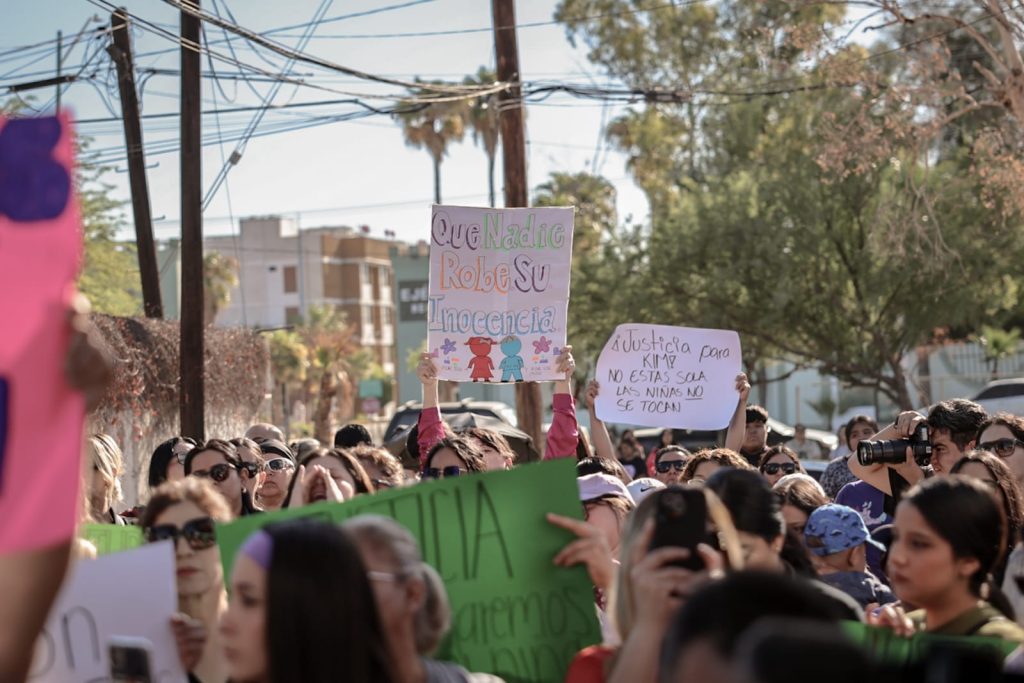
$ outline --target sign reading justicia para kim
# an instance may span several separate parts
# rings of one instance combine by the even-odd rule
[[[498,209],[434,205],[432,213],[428,307],[428,346],[442,380],[486,382],[544,381],[557,379],[556,361],[565,343],[570,279],[574,208]]]

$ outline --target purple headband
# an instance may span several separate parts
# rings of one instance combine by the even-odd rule
[[[269,571],[271,560],[273,553],[273,539],[265,530],[258,530],[248,537],[238,552],[250,558],[266,571]]]

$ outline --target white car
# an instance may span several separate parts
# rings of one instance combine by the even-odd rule
[[[971,399],[981,405],[990,415],[999,412],[1005,412],[1024,417],[1024,378],[1009,379],[993,381],[989,383]]]

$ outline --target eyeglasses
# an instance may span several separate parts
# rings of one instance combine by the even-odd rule
[[[209,478],[218,483],[222,483],[229,477],[230,473],[235,467],[232,465],[221,463],[212,467],[208,470],[200,470],[191,472],[192,475],[199,478]]]
[[[426,468],[423,473],[423,477],[429,479],[436,479],[454,477],[460,476],[463,472],[461,467],[452,465],[442,468]]]
[[[176,544],[179,537],[184,538],[190,547],[196,551],[208,549],[216,545],[215,522],[209,517],[195,518],[185,523],[180,529],[172,524],[152,526],[145,530],[145,537],[147,542],[152,543],[170,539]]]
[[[242,462],[239,467],[239,471],[245,473],[249,479],[253,479],[257,477],[261,470],[260,466],[254,462]]]
[[[277,472],[277,471],[294,469],[294,463],[286,458],[276,458],[266,462],[263,467],[264,471],[269,472]]]
[[[979,448],[985,450],[989,451],[1002,458],[1010,457],[1018,446],[1024,447],[1024,441],[1013,438],[1002,438],[996,440],[979,444]]]
[[[791,462],[787,463],[769,463],[764,466],[764,473],[772,475],[779,473],[780,469],[785,475],[792,474],[796,471],[796,464]]]
[[[657,472],[664,474],[673,469],[677,472],[681,472],[685,469],[686,462],[682,460],[677,461],[659,462],[656,466]]]

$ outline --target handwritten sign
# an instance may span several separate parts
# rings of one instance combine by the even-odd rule
[[[98,524],[86,524],[81,527],[80,532],[81,537],[90,542],[95,546],[99,555],[104,555],[133,549],[142,545],[143,541],[142,531],[140,527],[128,525]]]
[[[108,643],[111,638],[123,637],[144,638],[150,645],[152,680],[162,683],[186,683],[186,674],[182,669],[169,617],[176,611],[175,565],[173,545],[168,541],[91,560],[81,560],[75,564],[50,612],[46,625],[37,642],[31,671],[28,680],[32,683],[90,683],[109,680],[109,660]]]
[[[574,208],[488,209],[435,205],[432,214],[428,306],[428,349],[435,359],[440,378],[453,381],[500,382],[557,380],[556,361],[565,342],[570,276]]]
[[[638,324],[619,325],[605,346],[598,360],[596,375],[601,387],[596,403],[597,417],[607,422],[644,426],[686,429],[717,430],[727,426],[736,408],[738,396],[735,390],[735,378],[741,368],[741,353],[738,333],[731,331]]]
[[[227,577],[239,547],[254,530],[264,525],[297,517],[314,517],[336,521],[367,513],[389,516],[406,526],[418,540],[425,560],[439,572],[445,583],[452,609],[452,629],[437,658],[457,662],[471,671],[494,673],[510,683],[563,680],[569,663],[577,650],[600,641],[592,588],[583,568],[561,569],[553,566],[552,557],[575,537],[545,522],[547,511],[581,519],[573,458],[525,465],[514,470],[451,478],[353,499],[341,504],[320,503],[302,508],[241,518],[216,530]]]
[[[0,553],[45,547],[72,538],[78,511],[84,399],[69,387],[64,375],[64,361],[69,341],[68,306],[80,263],[82,240],[78,205],[73,192],[73,136],[68,118],[0,119],[0,318],[4,322],[0,342],[0,520]]]

